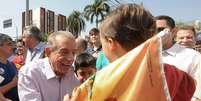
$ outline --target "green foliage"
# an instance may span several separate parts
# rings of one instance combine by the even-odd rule
[[[108,5],[106,1],[108,0],[94,0],[94,3],[86,6],[84,9],[85,18],[92,23],[93,23],[95,19],[96,27],[98,27],[98,23],[103,20],[104,20],[105,16],[107,15],[110,10],[110,6]]]
[[[86,25],[85,22],[84,18],[82,13],[78,11],[73,11],[67,18],[66,23],[67,29],[72,33],[76,36],[74,37],[78,37],[80,34],[82,30],[84,30]]]
[[[41,41],[43,42],[47,42],[47,39],[49,34],[45,33],[42,33],[41,36]]]

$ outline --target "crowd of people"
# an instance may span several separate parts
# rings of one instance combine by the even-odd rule
[[[141,44],[152,37],[165,30],[169,30],[169,34],[162,36],[162,59],[164,67],[165,76],[172,101],[201,101],[201,54],[197,51],[193,49],[197,43],[195,29],[191,26],[187,25],[181,26],[176,26],[174,19],[166,15],[162,15],[154,17],[150,12],[140,5],[134,4],[124,4],[111,11],[109,15],[101,23],[99,28],[92,28],[89,32],[89,40],[86,40],[80,37],[75,38],[71,32],[65,31],[58,31],[51,33],[48,37],[47,42],[42,42],[41,40],[42,36],[40,30],[35,26],[26,26],[23,30],[22,39],[19,40],[14,44],[11,38],[7,34],[0,33],[0,101],[10,101],[8,100],[17,101],[76,101],[76,96],[71,96],[74,90],[74,95],[79,94],[79,89],[75,89],[84,82],[97,71],[101,71],[104,67],[105,69],[109,63],[113,62]],[[15,51],[12,50],[16,47]]]

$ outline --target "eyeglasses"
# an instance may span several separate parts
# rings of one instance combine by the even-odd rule
[[[157,30],[158,33],[164,30],[166,27],[158,27]]]

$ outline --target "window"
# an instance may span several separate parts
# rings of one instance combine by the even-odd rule
[[[7,28],[12,27],[12,19],[7,19],[9,20],[4,20],[3,23],[3,28]]]

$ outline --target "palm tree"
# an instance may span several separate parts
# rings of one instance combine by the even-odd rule
[[[105,2],[108,0],[94,0],[94,3],[90,5],[87,5],[84,9],[85,16],[88,21],[89,19],[91,23],[93,23],[95,19],[96,27],[98,27],[98,23],[104,19],[106,15],[110,10],[110,6]]]
[[[66,24],[67,28],[67,30],[68,30],[76,36],[74,37],[78,37],[80,34],[82,30],[84,30],[86,25],[85,22],[84,18],[82,13],[78,11],[73,11],[67,18]]]

